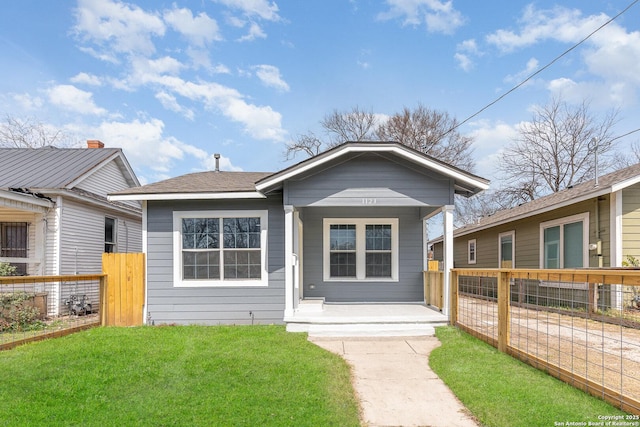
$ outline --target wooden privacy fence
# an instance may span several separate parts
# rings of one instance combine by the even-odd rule
[[[101,316],[101,322],[103,326],[137,326],[143,324],[143,313],[145,301],[145,282],[144,278],[145,264],[145,258],[143,253],[104,253],[102,257],[103,271],[106,276],[106,285],[102,288],[104,293],[100,298],[102,303]]]
[[[640,415],[640,270],[616,269],[552,270],[497,269],[453,269],[451,280],[451,323],[507,353],[576,387],[603,399],[627,412]]]
[[[427,304],[437,308],[442,311],[444,303],[443,301],[444,275],[442,271],[423,271],[424,293],[426,305]]]

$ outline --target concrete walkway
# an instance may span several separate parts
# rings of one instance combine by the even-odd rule
[[[475,427],[479,425],[448,388],[429,367],[428,360],[429,353],[441,344],[435,336],[423,337],[347,338],[309,337],[309,340],[317,345],[341,356],[351,365],[352,369],[354,387],[361,403],[363,424],[369,427],[409,426],[456,427]]]

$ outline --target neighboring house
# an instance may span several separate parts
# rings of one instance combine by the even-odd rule
[[[487,188],[487,181],[400,144],[375,142],[359,143],[348,142],[276,173],[210,171],[190,174],[111,194],[109,199],[123,201],[143,200],[143,242],[146,255],[146,318],[158,323],[281,323],[291,318],[302,299],[321,299],[327,302],[424,303],[423,272],[426,265],[425,219],[442,211],[451,230],[454,194],[473,195]]]
[[[550,268],[620,267],[626,256],[640,257],[640,163],[632,166],[513,208],[500,211],[490,216],[479,219],[477,223],[459,228],[454,231],[454,266],[462,268]],[[443,260],[442,239],[436,239],[432,243],[436,260]]]
[[[102,252],[140,252],[142,248],[142,214],[139,202],[112,202],[107,200],[107,193],[139,186],[139,182],[120,148],[105,148],[101,141],[90,140],[87,148],[75,149],[48,147],[34,149],[26,148],[0,148],[0,261],[12,263],[20,275],[65,275],[102,273]]]

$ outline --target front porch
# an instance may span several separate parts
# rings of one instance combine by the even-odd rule
[[[448,317],[434,308],[421,304],[327,304],[320,300],[302,300],[291,316],[285,317],[288,332],[306,332],[311,336],[319,337],[364,336],[428,336],[434,334],[434,328],[448,324]]]

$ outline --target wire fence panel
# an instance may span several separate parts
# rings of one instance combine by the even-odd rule
[[[452,300],[457,301],[455,325],[499,348],[500,340],[505,339],[504,348],[506,352],[579,388],[604,399],[628,412],[640,414],[640,270],[581,270],[571,271],[549,270],[485,270],[455,269],[458,279],[452,288],[457,294]],[[501,274],[509,281],[503,295],[498,291]],[[507,309],[501,316],[498,307],[504,297]],[[508,321],[500,326],[503,316]]]
[[[27,342],[57,336],[100,325],[101,289],[104,285],[104,275],[77,275],[75,276],[20,276],[0,277],[0,350],[8,349]]]

